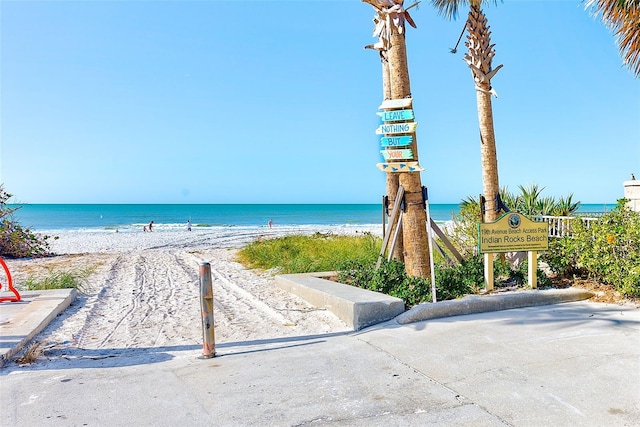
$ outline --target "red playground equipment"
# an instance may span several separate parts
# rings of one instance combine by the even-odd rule
[[[21,297],[18,291],[13,287],[13,283],[11,275],[7,265],[1,257],[0,260],[0,264],[6,275],[8,282],[8,290],[14,293],[15,297],[0,297],[0,302],[10,301],[15,302],[21,301]],[[2,282],[0,282],[0,292],[2,289]]]

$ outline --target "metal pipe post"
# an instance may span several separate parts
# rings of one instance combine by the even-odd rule
[[[202,358],[211,358],[215,357],[215,345],[214,322],[213,297],[213,289],[211,275],[211,268],[210,263],[202,262],[199,267],[200,300],[201,305],[203,336],[203,349]]]

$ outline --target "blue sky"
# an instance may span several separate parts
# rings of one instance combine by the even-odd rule
[[[382,100],[381,66],[377,52],[362,48],[373,41],[373,7],[356,0],[316,1],[0,1],[0,180],[19,203],[378,203],[385,190],[385,175],[375,167],[381,161],[376,113]],[[633,172],[640,177],[640,82],[623,66],[610,31],[585,11],[580,0],[508,1],[485,8],[496,49],[494,65],[505,64],[491,82],[499,95],[493,102],[500,184],[513,190],[534,183],[546,188],[543,194],[556,197],[571,194],[582,203],[613,203],[623,195],[623,183]],[[427,185],[432,203],[454,203],[482,191],[480,154],[475,91],[462,44],[455,55],[448,52],[457,40],[467,13],[456,21],[443,20],[426,0],[410,12],[419,28],[407,27],[407,48],[415,115],[423,185]]]

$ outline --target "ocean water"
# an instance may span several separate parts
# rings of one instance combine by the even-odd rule
[[[191,220],[193,229],[210,228],[253,227],[268,227],[268,221],[272,221],[274,227],[283,226],[316,226],[320,225],[347,226],[380,225],[382,221],[382,206],[378,204],[24,204],[14,214],[14,218],[24,227],[41,232],[72,231],[85,231],[126,232],[141,231],[143,226],[154,220],[154,230],[164,231],[185,229],[187,220]],[[430,204],[430,216],[438,222],[450,221],[458,212],[458,204]],[[582,205],[581,212],[604,212],[610,210],[614,205]],[[10,204],[10,209],[19,206]]]
[[[185,230],[187,220],[191,220],[193,229],[219,227],[268,227],[268,221],[272,221],[274,227],[283,226],[303,226],[332,225],[357,226],[382,224],[382,206],[377,204],[28,204],[22,206],[14,213],[14,217],[23,227],[27,227],[34,231],[49,231],[81,230],[92,231],[141,231],[143,226],[154,220],[154,230]],[[430,212],[435,221],[449,221],[458,208],[456,204],[449,205],[431,205]]]

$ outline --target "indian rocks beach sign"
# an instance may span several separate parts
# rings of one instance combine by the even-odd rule
[[[545,222],[535,222],[520,213],[508,212],[492,223],[478,223],[478,247],[480,253],[497,253],[527,251],[535,251],[548,250],[548,224]]]

